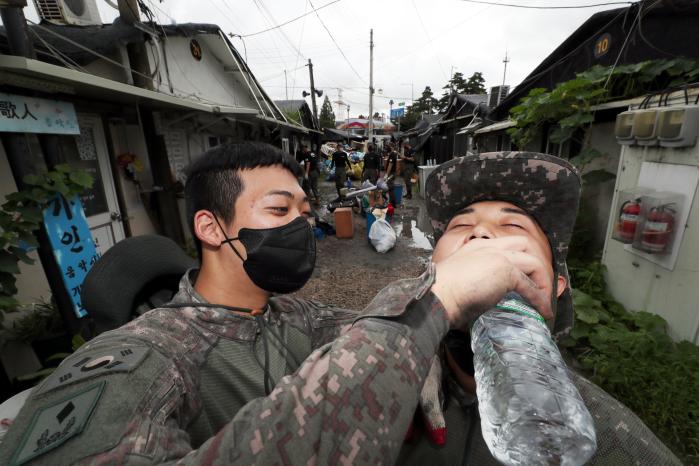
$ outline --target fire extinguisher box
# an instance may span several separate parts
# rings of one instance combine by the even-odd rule
[[[646,195],[653,193],[653,190],[647,188],[637,187],[638,188],[620,191],[617,200],[617,205],[615,209],[616,215],[616,221],[612,233],[612,238],[623,243],[628,244],[633,243],[636,236],[636,232],[642,219],[641,215],[643,198]]]
[[[683,226],[678,224],[678,216],[682,209],[684,199],[682,195],[670,192],[654,192],[641,196],[641,220],[635,232],[632,248],[652,254],[667,254],[672,251],[673,243],[677,233]]]

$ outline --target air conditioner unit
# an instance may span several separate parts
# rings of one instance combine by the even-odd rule
[[[102,25],[102,21],[97,6],[96,0],[34,0],[34,4],[41,19],[54,24],[83,26],[94,25]]]
[[[492,108],[497,106],[506,98],[509,93],[510,87],[509,85],[499,86],[491,87],[491,90],[488,101],[488,106]]]

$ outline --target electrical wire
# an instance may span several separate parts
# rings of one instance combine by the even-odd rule
[[[303,40],[304,33],[306,20],[304,19],[303,23],[302,24],[298,47],[299,51],[299,52],[296,56],[295,68],[293,76],[292,85],[295,86],[296,84],[296,78],[297,74],[296,70],[298,69],[299,63],[300,54],[300,50]],[[304,10],[308,6],[308,2],[306,0],[304,3]]]
[[[74,46],[112,64],[129,71],[137,75],[147,79],[152,79],[152,77],[140,72],[106,56],[65,36],[30,20],[26,18],[26,22],[61,39]],[[181,92],[183,97],[193,97],[203,103],[216,106],[220,105],[220,102],[218,102],[203,98],[195,94],[184,91],[180,89],[174,88],[176,91]]]
[[[62,63],[68,68],[83,72],[86,70],[68,56],[52,46],[34,30],[31,28],[27,28],[44,46],[50,53],[43,52],[47,55],[52,56],[58,60]]]
[[[260,14],[266,22],[272,26],[276,25],[273,20],[269,18],[263,10],[261,6],[258,2],[258,0],[251,0],[257,9]],[[282,56],[281,52],[273,35],[269,36],[276,51],[278,57]],[[282,60],[284,68],[289,68],[285,60]],[[273,27],[272,29],[277,29]]]
[[[621,16],[627,13],[629,9],[622,9],[619,13],[612,18],[609,22],[605,23],[602,27],[592,34],[585,40],[581,41],[578,46],[556,61],[541,71],[529,76],[526,78],[516,86],[518,88],[540,77],[567,59],[583,47],[588,45],[588,42],[596,37],[603,32]],[[509,99],[515,93],[513,92],[505,99]]]
[[[335,45],[340,53],[354,73],[360,80],[366,84],[368,84],[364,78],[359,74],[345,54],[342,50],[330,31],[322,19],[317,10],[313,4],[311,0],[308,1],[316,15],[319,21],[324,28]]]
[[[551,10],[564,9],[582,9],[618,5],[631,5],[635,2],[627,1],[622,1],[598,3],[586,5],[559,5],[555,6],[551,5],[528,5],[505,3],[494,2],[483,0],[459,0],[466,3],[471,3],[495,6],[509,7],[527,9]]]
[[[656,51],[674,58],[675,54],[666,51],[657,47],[648,40],[645,36],[643,32],[642,22],[645,18],[645,14],[642,14],[638,22],[638,32],[639,36],[643,42]],[[646,9],[646,12],[655,6],[655,3]]]
[[[421,15],[416,5],[414,0],[410,0],[415,11],[417,17],[422,27],[424,33],[428,40],[428,42],[431,47],[433,51],[434,56],[437,61],[444,78],[447,79],[451,79],[451,77],[447,77],[445,70],[437,52],[434,47],[434,43],[430,36],[426,26],[422,19]]]
[[[606,89],[610,81],[614,71],[619,61],[634,30],[640,19],[641,15],[643,11],[643,4],[640,4],[638,13],[635,18],[631,25],[618,54],[611,68],[604,85],[603,88]],[[656,0],[656,4],[662,0]]]
[[[286,21],[282,23],[266,29],[252,33],[243,35],[242,37],[251,37],[257,35],[280,28],[296,21],[325,8],[341,1],[342,0],[334,0],[330,2],[312,10],[305,13],[290,20]]]

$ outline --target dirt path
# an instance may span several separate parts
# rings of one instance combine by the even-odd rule
[[[424,213],[424,202],[416,195],[412,200],[404,200],[402,205],[396,211],[392,224],[398,235],[398,241],[393,249],[385,254],[378,254],[367,240],[366,220],[358,215],[354,215],[354,237],[350,239],[338,239],[333,235],[317,241],[317,259],[315,272],[305,287],[295,295],[350,309],[361,309],[375,296],[377,292],[391,282],[401,278],[415,277],[423,271],[431,254],[429,239],[422,231],[429,231]],[[322,182],[320,188],[324,201],[329,200],[335,197],[334,183]],[[326,219],[332,220],[332,214],[328,214]]]

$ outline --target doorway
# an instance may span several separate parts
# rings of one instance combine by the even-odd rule
[[[115,187],[103,128],[101,120],[97,115],[78,115],[80,134],[72,137],[60,137],[61,150],[70,166],[86,171],[94,178],[94,185],[81,196],[81,200],[94,241],[97,252],[101,255],[117,242],[125,238],[122,222],[122,214],[119,209]]]

